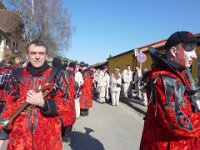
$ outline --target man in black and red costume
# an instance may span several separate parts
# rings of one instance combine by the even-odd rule
[[[66,109],[67,105],[67,96],[64,90],[66,86],[63,78],[61,78],[60,71],[62,69],[62,65],[54,62],[52,67],[48,65],[46,59],[47,59],[48,49],[43,42],[39,41],[32,41],[27,47],[27,53],[26,55],[29,62],[25,68],[20,68],[13,71],[10,77],[8,84],[3,92],[3,99],[6,99],[6,105],[2,113],[0,120],[8,118],[24,103],[28,103],[35,107],[29,107],[16,116],[8,125],[1,124],[0,131],[0,139],[1,145],[4,140],[8,139],[8,144],[7,149],[10,150],[18,149],[22,150],[33,149],[37,150],[46,149],[62,150],[62,144],[61,125],[65,126],[67,111]],[[46,93],[46,96],[43,95]]]
[[[197,45],[199,41],[192,33],[185,31],[176,32],[169,37],[165,45],[166,49],[165,55],[161,55],[154,48],[149,48],[150,53],[153,61],[152,69],[146,76],[146,83],[148,99],[148,107],[147,114],[145,118],[143,133],[142,138],[140,145],[140,150],[179,150],[183,149],[192,150],[198,150],[200,143],[200,114],[198,111],[198,106],[196,102],[199,101],[199,97],[196,96],[197,91],[192,90],[190,80],[188,76],[184,71],[186,69],[191,67],[193,60],[197,58],[196,51]]]

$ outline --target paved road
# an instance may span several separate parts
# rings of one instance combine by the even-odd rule
[[[90,111],[89,117],[80,117],[74,126],[74,131],[72,135],[72,143],[68,146],[64,143],[64,149],[67,150],[105,150],[138,150],[143,126],[143,116],[125,104],[120,103],[119,107],[114,107],[108,104],[100,104],[94,101],[94,107]]]
[[[114,107],[109,104],[105,103],[106,104],[100,104],[94,101],[94,107],[90,111],[89,116],[85,117],[80,117],[76,122],[73,128],[72,139],[71,144],[63,143],[63,149],[66,150],[138,150],[141,137],[142,130],[143,124],[143,115],[137,112],[125,104],[121,103],[118,107]]]

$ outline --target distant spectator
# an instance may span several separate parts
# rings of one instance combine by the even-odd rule
[[[132,87],[131,89],[132,83],[131,85],[133,78],[133,73],[130,68],[130,65],[127,65],[126,69],[122,72],[122,77],[123,89],[124,97],[128,98],[126,97],[131,96],[131,91]]]
[[[141,89],[140,85],[142,77],[142,72],[140,68],[140,66],[139,68],[137,65],[136,70],[134,77],[134,82],[136,92],[137,91],[139,99],[140,97],[141,99],[141,93],[140,89]]]
[[[75,70],[75,80],[77,84],[77,89],[75,99],[75,104],[76,114],[76,118],[79,118],[80,114],[80,102],[79,101],[81,93],[81,87],[83,84],[84,83],[82,74],[79,70],[79,66],[80,67],[77,63]]]
[[[102,70],[100,70],[100,71],[97,83],[97,87],[99,90],[99,102],[101,103],[105,103],[106,99],[106,96],[108,99],[108,94],[109,82],[110,78],[109,80],[109,74],[107,72],[107,66],[103,66]]]
[[[110,89],[111,95],[112,105],[114,106],[118,106],[119,102],[120,93],[121,89],[121,82],[122,84],[121,80],[121,76],[119,71],[119,67],[117,67],[114,72],[111,76],[110,79],[111,77],[110,82]]]

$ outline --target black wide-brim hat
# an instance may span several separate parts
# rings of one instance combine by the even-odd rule
[[[81,62],[78,64],[82,67],[85,67],[86,66],[85,62],[81,61],[83,62]]]

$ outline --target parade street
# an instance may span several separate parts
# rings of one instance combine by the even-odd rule
[[[103,104],[98,103],[94,101],[94,107],[89,111],[89,116],[85,117],[80,117],[76,122],[73,128],[72,137],[72,141],[70,145],[64,144],[64,150],[105,150],[138,150],[139,148],[143,125],[143,116],[125,104],[121,103],[118,107],[114,107],[107,103]]]

